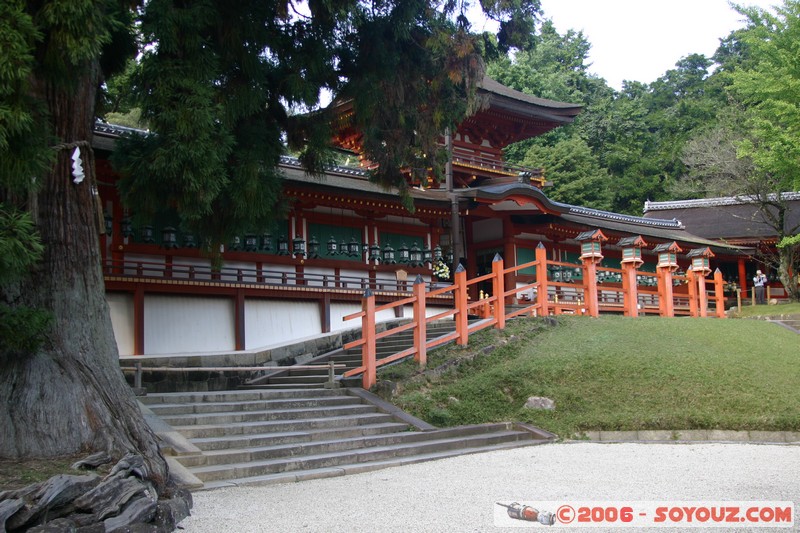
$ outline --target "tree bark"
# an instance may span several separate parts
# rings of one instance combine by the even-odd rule
[[[56,146],[57,158],[51,172],[45,177],[31,206],[45,249],[43,261],[20,286],[14,303],[48,310],[53,318],[43,346],[37,353],[23,354],[0,362],[0,456],[8,458],[44,458],[103,451],[118,459],[130,452],[142,455],[148,468],[148,476],[161,493],[168,476],[166,463],[160,452],[154,435],[145,422],[131,389],[125,381],[119,366],[119,357],[106,300],[100,258],[98,216],[93,155],[90,145],[94,115],[95,96],[100,79],[99,62],[95,61],[67,87],[41,78],[34,81],[34,91],[47,104],[54,133],[62,143]],[[80,183],[73,183],[71,156],[75,146],[80,146],[86,179]]]

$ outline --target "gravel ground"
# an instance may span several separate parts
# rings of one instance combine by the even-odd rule
[[[545,445],[462,456],[348,476],[269,486],[227,488],[195,493],[193,514],[179,525],[188,533],[248,532],[481,532],[520,531],[519,526],[542,530],[541,524],[513,521],[517,528],[495,526],[496,502],[592,501],[621,502],[665,501],[673,502],[722,501],[794,502],[796,514],[800,500],[800,447],[792,445],[718,444],[605,444],[580,442]],[[717,531],[749,531],[753,529],[728,527]],[[673,528],[659,528],[652,531],[679,531]],[[795,530],[800,530],[800,521],[795,517]],[[768,531],[775,528],[760,528],[755,531]]]

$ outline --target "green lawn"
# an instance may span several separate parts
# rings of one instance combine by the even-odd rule
[[[629,318],[605,316],[598,319],[583,317],[559,317],[556,326],[546,326],[541,318],[512,320],[505,331],[487,330],[472,338],[468,347],[449,346],[431,353],[427,372],[419,375],[409,363],[380,372],[379,379],[400,380],[400,395],[393,400],[403,408],[432,423],[441,426],[509,420],[528,422],[567,438],[588,430],[676,429],[800,430],[800,335],[762,320],[666,318]],[[555,400],[556,411],[534,411],[521,408],[529,396],[544,396]],[[484,352],[488,344],[496,349]]]

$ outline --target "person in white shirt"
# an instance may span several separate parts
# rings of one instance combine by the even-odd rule
[[[761,270],[757,270],[756,275],[753,279],[753,283],[755,291],[756,304],[766,304],[765,290],[767,283],[767,277],[763,274]]]

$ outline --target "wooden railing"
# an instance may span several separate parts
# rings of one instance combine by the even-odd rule
[[[215,269],[210,266],[173,263],[163,263],[134,260],[115,261],[108,259],[103,262],[103,272],[106,277],[135,279],[140,280],[180,280],[206,282],[248,284],[255,286],[301,286],[310,288],[370,290],[398,292],[409,292],[410,284],[406,281],[394,279],[371,279],[368,275],[359,276],[305,272],[289,272],[255,268],[225,267]],[[435,282],[431,281],[428,288],[434,288]]]
[[[492,264],[492,272],[469,280],[462,266],[455,270],[453,285],[428,291],[421,276],[415,281],[411,297],[376,307],[375,297],[370,289],[363,294],[361,311],[344,317],[344,321],[361,319],[362,338],[346,344],[345,349],[362,347],[362,365],[345,373],[345,377],[362,374],[362,386],[369,390],[376,382],[377,368],[410,356],[423,368],[427,362],[427,350],[453,340],[460,345],[466,345],[470,334],[488,327],[503,329],[507,320],[520,315],[542,316],[568,314],[598,316],[600,312],[621,312],[628,317],[647,313],[665,316],[687,315],[694,317],[708,317],[709,300],[714,302],[716,317],[724,317],[723,279],[719,269],[714,273],[713,290],[710,296],[706,289],[706,279],[690,271],[685,275],[675,275],[668,269],[659,269],[656,273],[639,271],[631,264],[623,264],[621,269],[601,268],[621,275],[621,283],[597,282],[597,262],[589,258],[582,263],[583,275],[580,284],[548,280],[548,267],[577,267],[572,264],[547,260],[545,248],[540,245],[536,250],[536,259],[531,262],[506,268],[501,257],[497,254]],[[413,306],[413,316],[410,322],[399,327],[381,332],[376,331],[376,313],[407,305]],[[378,360],[376,356],[376,341],[406,331],[413,331],[414,346]],[[428,323],[452,317],[455,323],[455,331],[430,340],[426,339]],[[427,309],[431,299],[443,294],[453,294],[453,308],[427,316]],[[506,287],[506,277],[535,267],[534,282]],[[491,284],[492,292],[483,298],[469,301],[469,289],[478,284]],[[640,281],[650,278],[657,280],[657,288],[640,287]],[[469,316],[481,319],[470,323]]]

